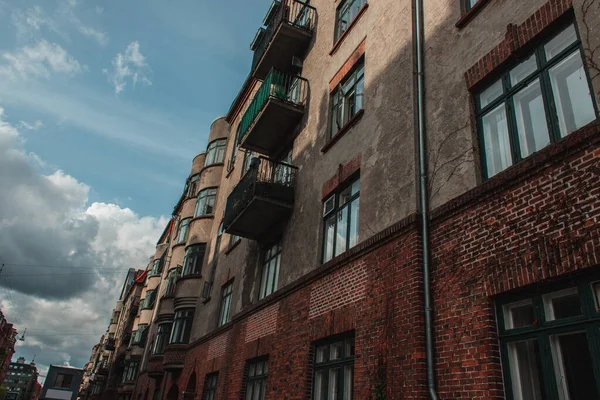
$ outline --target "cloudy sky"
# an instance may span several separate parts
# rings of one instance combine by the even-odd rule
[[[127,269],[144,267],[182,189],[194,155],[205,147],[209,125],[214,118],[225,113],[248,73],[251,59],[249,45],[270,3],[266,0],[0,0],[0,215],[0,261],[5,265],[0,277],[0,308],[21,333],[27,327],[26,340],[18,344],[17,355],[30,360],[36,354],[36,361],[44,370],[50,364],[65,364],[82,367],[106,326]]]

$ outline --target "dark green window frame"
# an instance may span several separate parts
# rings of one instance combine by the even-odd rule
[[[554,34],[539,44],[536,49],[520,59],[518,63],[512,65],[496,80],[474,96],[480,149],[480,155],[483,178],[487,179],[530,156],[545,147],[554,143],[598,117],[598,110],[595,97],[592,92],[592,87],[578,29],[574,20],[570,19],[567,23],[561,25]],[[557,106],[557,100],[554,94],[550,74],[550,70],[567,61],[571,57],[575,57],[578,52],[581,60],[593,110],[594,118],[581,126],[561,128],[561,124]],[[529,141],[533,139],[527,135],[523,144],[519,136],[519,125],[514,98],[519,95],[525,96],[528,90],[536,89],[539,85],[539,95],[534,100],[540,97],[543,103],[541,109],[545,115],[545,120],[531,118],[530,109],[522,109],[521,113],[528,113],[529,120],[523,118],[521,130],[545,128],[548,134],[548,143],[523,155],[521,147],[526,143],[528,147],[533,145]],[[489,173],[488,160],[491,156],[486,154],[486,145],[483,118],[488,117],[493,117],[496,111],[503,113],[508,135],[508,139],[502,134],[496,135],[496,142],[503,142],[502,147],[508,146],[507,152],[498,156],[506,160],[500,162],[509,164],[500,166]],[[573,26],[576,36],[576,40],[564,48],[547,60],[545,46],[569,30]],[[489,90],[493,92],[494,88],[499,89],[503,92],[482,106],[482,95]],[[532,57],[535,64],[535,70],[530,72],[525,75],[519,76],[519,67],[525,67]],[[516,78],[521,79],[511,86],[511,75],[514,71]],[[530,102],[525,104],[535,107],[534,103]],[[545,125],[534,127],[534,123]]]
[[[218,372],[214,372],[206,375],[205,382],[203,390],[202,400],[216,400],[216,395],[218,380]]]
[[[157,332],[152,349],[152,355],[159,355],[164,354],[165,349],[168,344],[171,333],[172,327],[172,323],[162,323],[158,325]]]
[[[336,9],[336,15],[335,28],[334,41],[338,42],[337,41],[348,29],[352,23],[356,18],[358,14],[362,8],[367,2],[367,0],[343,0]]]
[[[186,181],[185,195],[188,199],[189,198],[196,196],[198,182],[200,178],[200,174],[194,174],[189,177],[187,183]]]
[[[191,218],[185,218],[180,221],[177,233],[177,244],[180,243],[185,243],[187,240],[189,233],[189,225],[191,221]]]
[[[261,357],[259,358],[248,361],[246,365],[246,375],[244,400],[265,400],[266,384],[268,376],[268,357]]]
[[[222,286],[221,295],[221,300],[219,312],[218,325],[216,326],[220,327],[230,321],[230,313],[232,297],[233,281],[231,281]]]
[[[360,177],[357,176],[338,189],[323,202],[323,239],[322,262],[326,262],[353,247],[358,243],[358,224],[360,220]],[[342,228],[345,223],[345,243],[339,247],[338,238],[338,231]],[[351,215],[355,213],[355,218]],[[330,228],[334,229],[329,232]]]
[[[262,271],[261,282],[259,294],[259,300],[271,294],[277,290],[278,286],[278,282],[281,259],[281,242],[279,240],[274,244],[267,247],[263,254]]]
[[[331,337],[315,342],[313,346],[313,400],[345,400],[352,399],[353,395],[355,348],[355,336],[354,331]],[[337,396],[331,394],[332,389]],[[331,379],[335,379],[334,383],[330,382]]]
[[[496,299],[496,311],[507,400],[517,400],[521,398],[524,389],[529,394],[536,393],[539,398],[554,400],[569,397],[559,394],[586,387],[581,382],[587,384],[586,399],[600,399],[600,310],[599,306],[600,286],[600,274],[596,273],[588,273],[543,286],[535,291],[501,296]],[[592,368],[584,368],[575,374],[572,368],[584,365],[590,363]],[[571,400],[582,398],[580,393],[569,392]],[[578,351],[568,353],[565,358],[565,349],[572,350],[574,345],[580,346]],[[596,389],[595,394],[589,392],[590,385]],[[587,340],[587,351],[581,351],[585,346],[584,340]],[[576,354],[581,357],[575,361],[572,354]],[[574,377],[578,380],[576,385],[573,381]]]
[[[216,197],[218,188],[216,187],[209,188],[202,189],[198,194],[197,201],[194,214],[194,217],[204,216],[208,216],[213,215],[216,201]]]
[[[176,310],[171,335],[169,340],[169,344],[188,344],[192,328],[193,319],[195,310],[194,308],[188,308],[186,309]]]
[[[209,143],[206,154],[205,159],[205,167],[208,166],[219,163],[223,163],[224,161],[226,149],[227,139],[223,138],[219,139],[216,139]]]
[[[364,83],[365,57],[363,56],[330,95],[331,103],[330,107],[331,125],[329,132],[330,138],[343,129],[354,116],[364,109]]]
[[[483,0],[463,0],[464,7],[465,11],[466,12],[470,10],[476,6],[476,4]]]
[[[198,243],[200,244],[191,245],[186,248],[184,259],[184,263],[182,272],[181,276],[196,275],[200,275],[206,251],[206,243]]]

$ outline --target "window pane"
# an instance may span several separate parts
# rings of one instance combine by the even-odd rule
[[[343,342],[339,342],[332,344],[330,347],[330,361],[342,359],[342,346]]]
[[[335,227],[336,215],[334,214],[325,221],[325,232],[324,255],[324,262],[329,261],[333,256],[333,247],[334,243]]]
[[[550,60],[577,40],[577,35],[573,24],[566,29],[559,34],[553,39],[545,45],[544,50],[545,48],[546,58],[548,61]]]
[[[537,340],[533,339],[528,341],[514,342],[509,344],[509,356],[513,395],[515,399],[530,400],[543,400],[541,381],[541,371],[539,359],[539,352]]]
[[[510,71],[510,77],[511,85],[515,85],[536,71],[537,68],[535,55],[532,55],[530,58],[524,61],[515,67]]]
[[[527,300],[523,301],[505,305],[504,308],[505,328],[507,329],[522,328],[520,327],[532,326],[534,323],[534,309],[531,300]]]
[[[336,242],[336,247],[335,256],[339,255],[347,249],[347,227],[348,209],[347,205],[338,211],[337,216]]]
[[[326,393],[325,375],[326,371],[320,370],[315,373],[315,386],[314,390],[315,394],[315,400],[327,400]]]
[[[358,242],[358,238],[359,216],[359,197],[350,204],[350,228],[349,247],[355,246]]]
[[[551,321],[557,319],[567,318],[582,315],[579,294],[577,288],[571,288],[548,294],[543,296],[544,306],[546,314],[546,320]]]
[[[343,400],[350,400],[352,399],[353,377],[353,367],[349,365],[348,365],[344,367],[344,379],[343,396]]]
[[[522,157],[526,157],[548,145],[550,141],[539,79],[536,80],[514,95],[513,99],[514,103],[521,153]]]
[[[254,387],[254,382],[248,382],[246,390],[246,400],[252,400],[253,389]]]
[[[328,346],[321,346],[316,349],[316,362],[319,363],[324,362],[327,360],[326,357]]]
[[[489,104],[502,95],[503,91],[502,82],[503,81],[499,80],[493,84],[481,93],[479,96],[480,107],[483,108]]]
[[[600,399],[596,388],[596,384],[593,372],[593,367],[587,337],[584,332],[579,332],[561,335],[555,335],[551,337],[552,353],[556,377],[560,398],[573,400],[580,399]]]
[[[329,374],[328,395],[328,399],[338,399],[338,388],[339,382],[340,368],[329,369]]]
[[[576,51],[549,71],[552,87],[558,115],[561,133],[563,137],[594,120],[595,116],[590,90],[586,74],[584,70],[580,52]]]
[[[503,103],[483,116],[482,120],[486,162],[487,164],[487,176],[491,177],[510,166],[512,162],[505,106]]]

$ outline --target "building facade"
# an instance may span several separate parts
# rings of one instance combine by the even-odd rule
[[[65,366],[60,366],[50,365],[45,381],[40,394],[40,399],[45,400],[76,400],[79,395],[84,372],[83,369],[76,368]]]
[[[600,0],[443,0],[421,1],[349,0],[304,2],[284,0],[273,2],[251,45],[255,57],[248,77],[227,114],[212,123],[206,151],[195,157],[182,195],[146,269],[139,309],[132,325],[131,360],[135,360],[129,396],[138,400],[216,399],[521,399],[600,399],[600,201],[600,123],[597,118],[600,89]],[[96,398],[114,399],[114,393],[100,390]]]
[[[19,357],[16,362],[9,364],[3,385],[7,387],[7,396],[20,400],[35,400],[37,399],[36,395],[38,372],[36,365],[34,362],[27,364],[23,357]]]
[[[17,338],[17,333],[12,324],[8,323],[0,309],[0,382],[4,382],[5,376],[15,350],[15,345]]]

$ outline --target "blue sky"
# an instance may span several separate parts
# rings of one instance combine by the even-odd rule
[[[82,368],[105,329],[128,268],[144,269],[171,212],[182,191],[194,155],[205,149],[209,127],[214,118],[225,114],[248,74],[252,55],[248,47],[270,4],[268,0],[175,0],[0,0],[0,194],[0,263],[5,264],[0,277],[0,309],[26,338],[18,343],[16,357],[34,358],[44,374],[49,364],[68,364]]]
[[[41,41],[61,47],[70,63],[78,66],[73,71],[55,70],[46,62],[42,62],[49,73],[15,74],[0,86],[0,102],[10,122],[34,125],[37,120],[39,129],[22,129],[26,150],[34,152],[52,167],[57,167],[91,186],[90,200],[115,202],[142,214],[159,215],[169,213],[174,205],[188,173],[192,157],[205,147],[208,128],[214,118],[225,113],[248,73],[251,56],[249,45],[269,5],[269,1],[162,0],[92,1],[78,0],[0,0],[0,51],[3,55],[0,66],[7,63],[7,54],[16,56],[25,48],[36,49]],[[138,77],[134,86],[133,76],[124,77],[122,91],[116,94],[114,82],[110,82],[116,55],[125,56],[132,43],[143,59],[142,68],[128,63],[129,70],[137,69]]]

